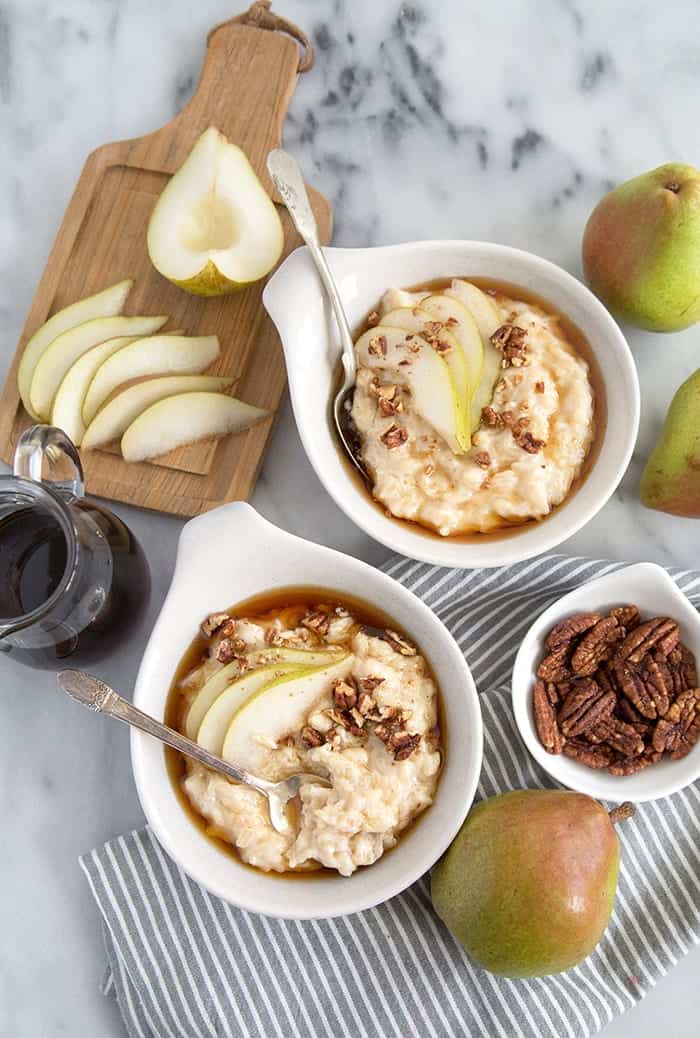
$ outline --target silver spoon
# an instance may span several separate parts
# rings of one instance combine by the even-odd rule
[[[273,826],[280,833],[287,833],[290,827],[285,812],[286,804],[298,794],[302,785],[307,782],[314,782],[329,786],[330,782],[322,776],[308,773],[297,773],[277,783],[265,780],[221,759],[169,727],[157,721],[137,708],[120,696],[108,685],[96,677],[78,670],[64,670],[57,675],[58,685],[71,697],[96,712],[101,712],[139,729],[215,771],[236,782],[245,784],[263,794],[268,799],[270,819]]]
[[[283,149],[274,149],[267,156],[267,167],[275,186],[283,200],[298,231],[308,248],[333,309],[337,325],[342,353],[341,357],[344,373],[343,383],[333,399],[333,417],[338,436],[352,462],[365,479],[369,479],[347,432],[357,372],[355,349],[349,325],[336,284],[320,245],[316,221],[308,197],[301,170],[295,158]]]

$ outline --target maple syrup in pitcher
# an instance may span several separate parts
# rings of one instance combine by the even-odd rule
[[[124,523],[112,512],[83,498],[82,471],[76,449],[60,430],[36,425],[21,437],[15,457],[14,476],[0,478],[0,649],[24,664],[38,668],[57,668],[67,665],[85,665],[110,653],[138,625],[148,600],[150,587],[148,566],[140,546]],[[59,460],[71,466],[71,479],[57,482],[40,482],[41,464],[46,457],[53,468]]]

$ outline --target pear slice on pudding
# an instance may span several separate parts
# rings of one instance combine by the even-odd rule
[[[408,387],[416,411],[445,441],[455,454],[465,453],[471,447],[466,410],[450,370],[442,356],[422,336],[381,324],[365,332],[356,342],[356,352],[360,364],[371,369],[389,372],[391,379]]]
[[[242,654],[241,658],[245,668],[244,673],[257,673],[265,667],[274,666],[278,668],[287,667],[291,669],[304,670],[328,664],[339,658],[339,650],[318,651],[297,649],[282,647],[267,647]],[[220,668],[206,681],[197,694],[188,711],[185,721],[185,734],[192,739],[196,739],[199,728],[206,713],[221,693],[241,675],[241,662],[236,659]]]
[[[260,668],[252,672],[243,674],[220,693],[198,721],[203,706],[199,703],[199,696],[194,700],[186,719],[185,731],[189,738],[195,738],[202,747],[220,756],[225,736],[233,716],[249,698],[265,686],[270,685],[273,681],[286,675],[290,677],[300,676],[311,671],[294,663],[280,663]]]
[[[144,316],[127,317],[114,316],[91,320],[68,330],[53,340],[43,353],[36,365],[30,387],[30,400],[34,413],[46,421],[50,418],[54,398],[63,379],[74,363],[94,346],[116,337],[127,337],[147,336],[153,334],[168,320],[167,316],[148,317]]]
[[[469,379],[469,370],[461,345],[446,327],[440,330],[440,337],[451,349],[442,355],[451,372],[455,386],[462,401],[468,406],[472,395]],[[382,324],[398,328],[420,335],[426,339],[433,335],[433,330],[430,326],[435,324],[436,318],[427,311],[418,306],[397,308],[382,316]]]
[[[298,675],[283,675],[262,688],[245,702],[232,717],[222,746],[221,757],[257,774],[264,761],[267,750],[260,740],[261,735],[269,745],[269,739],[277,742],[287,735],[300,731],[318,700],[329,691],[333,680],[346,678],[351,670],[354,657],[348,652],[338,662]]]
[[[147,237],[148,252],[154,267],[171,282],[196,295],[217,296],[235,291],[265,276],[277,264],[283,248],[284,236],[279,215],[244,152],[214,127],[209,127],[199,138],[181,167],[171,178],[157,201],[149,222]]]
[[[460,344],[468,370],[469,382],[473,393],[481,380],[483,365],[483,344],[477,325],[470,311],[457,300],[442,294],[434,294],[427,297],[421,301],[421,308],[431,314],[433,320],[441,322]]]
[[[28,341],[23,351],[17,373],[18,391],[23,404],[32,417],[39,418],[32,408],[30,400],[30,388],[36,365],[44,352],[54,339],[74,327],[101,317],[115,316],[121,314],[134,280],[126,279],[98,293],[67,306],[56,313],[37,330]]]
[[[471,431],[474,432],[480,424],[483,408],[489,405],[492,399],[495,385],[502,372],[502,354],[493,345],[490,337],[501,325],[503,321],[500,311],[493,299],[475,285],[462,279],[454,279],[449,289],[445,289],[445,294],[458,300],[470,310],[478,327],[482,340],[484,355],[482,375],[473,397],[470,411]]]
[[[220,351],[218,336],[194,336],[168,335],[164,334],[140,339],[119,350],[103,362],[93,377],[83,402],[83,419],[87,427],[108,397],[124,383],[150,376],[176,374],[200,374],[218,358]]]
[[[167,397],[150,406],[129,425],[121,439],[121,453],[126,462],[139,462],[158,457],[174,449],[192,444],[204,439],[242,432],[268,417],[270,412],[221,393],[200,391],[181,393]]]

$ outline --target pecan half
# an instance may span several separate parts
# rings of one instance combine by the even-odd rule
[[[541,742],[547,752],[556,755],[561,753],[564,745],[564,740],[560,732],[556,714],[548,694],[547,687],[543,681],[539,680],[535,686],[533,704],[536,728]]]
[[[668,711],[664,718],[659,719],[655,727],[652,742],[653,749],[658,752],[669,752],[671,759],[680,759],[688,754],[700,737],[700,689],[688,689],[680,694]]]
[[[639,609],[634,605],[630,604],[614,608],[610,614],[616,618],[620,626],[624,627],[629,631],[639,623],[640,619]]]
[[[695,658],[693,654],[684,645],[680,645],[679,648],[681,657],[680,664],[680,673],[686,688],[694,688],[698,687],[698,676]]]
[[[578,644],[572,656],[571,663],[572,670],[577,674],[583,676],[589,676],[595,673],[599,664],[605,656],[611,636],[617,629],[618,623],[615,617],[607,616],[597,622],[582,638]]]
[[[560,711],[559,720],[563,734],[568,737],[575,737],[586,733],[597,726],[601,721],[611,716],[616,703],[616,697],[614,693],[602,693],[599,687],[591,678],[585,678],[575,684],[574,689],[566,699]]]
[[[658,762],[663,755],[654,751],[649,752],[648,750],[638,756],[620,759],[608,767],[609,773],[616,776],[628,776],[643,770],[650,765]]]
[[[654,649],[650,654],[644,657],[640,665],[640,672],[648,691],[651,696],[655,706],[657,715],[662,718],[668,711],[674,689],[673,675],[662,653]]]
[[[602,769],[607,767],[612,763],[614,756],[612,749],[606,745],[592,746],[576,740],[568,740],[562,750],[565,755],[588,767],[595,769]]]
[[[568,665],[569,644],[565,643],[560,645],[549,653],[541,662],[536,672],[538,677],[545,681],[554,682],[565,681],[571,677],[571,671]]]
[[[635,757],[643,753],[646,745],[634,726],[615,718],[611,717],[596,726],[595,732],[599,739],[625,757]]]
[[[655,719],[657,715],[655,703],[640,675],[619,658],[614,663],[614,674],[619,689],[631,702],[638,712],[647,718]]]
[[[564,644],[569,644],[576,637],[595,625],[601,618],[600,614],[595,612],[574,614],[555,625],[549,633],[545,643],[548,649],[553,650]]]
[[[667,617],[656,617],[641,623],[628,634],[620,648],[619,654],[621,658],[634,664],[639,663],[652,648],[657,647],[665,656],[678,645],[680,632],[677,622]]]

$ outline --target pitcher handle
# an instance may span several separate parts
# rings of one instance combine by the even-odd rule
[[[61,429],[46,425],[34,425],[26,430],[19,439],[14,456],[13,468],[15,476],[27,478],[39,483],[46,482],[62,496],[71,499],[81,499],[84,495],[84,476],[81,461],[75,445]],[[70,468],[70,478],[51,479],[51,474],[57,471],[61,462],[67,462]],[[47,462],[49,479],[43,480],[43,461]]]

